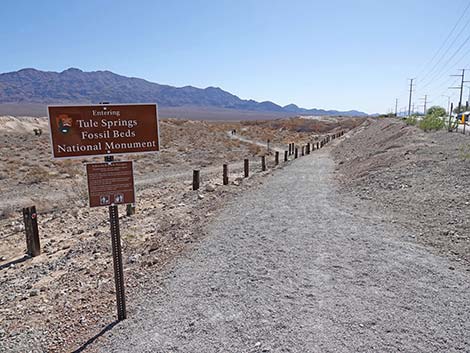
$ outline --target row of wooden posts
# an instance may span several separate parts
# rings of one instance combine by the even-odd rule
[[[38,224],[37,214],[35,206],[30,206],[32,207],[23,208],[23,219],[25,227],[27,251],[27,255],[33,257],[40,255],[41,251]],[[307,143],[306,145],[300,146],[300,156],[308,155],[309,154],[316,149],[319,149],[323,147],[330,141],[336,138],[343,136],[345,132],[341,131],[340,132],[330,135],[325,136],[322,140],[314,143]],[[288,150],[284,150],[284,162],[288,161],[290,156],[294,155],[294,159],[299,158],[299,147],[293,143],[289,143]],[[193,170],[193,181],[192,186],[193,190],[198,190],[200,187],[200,170]],[[223,185],[229,185],[229,177],[228,164],[223,164]],[[244,159],[244,176],[245,178],[249,177],[249,159]],[[266,171],[267,169],[266,156],[261,156],[261,170]],[[135,213],[135,206],[129,204],[126,209],[128,217],[129,216]],[[274,164],[278,166],[280,161],[279,159],[280,155],[279,151],[275,151],[275,157]]]
[[[340,137],[344,135],[343,131],[330,135],[328,135],[320,141],[312,143],[308,143],[304,146],[300,146],[300,155],[303,156],[308,155],[316,149],[319,149],[323,147],[329,142],[334,139]],[[287,162],[289,160],[289,156],[294,155],[294,159],[297,159],[299,156],[299,147],[292,143],[288,143],[288,150],[284,150],[284,162]],[[193,170],[193,178],[192,189],[197,191],[200,187],[201,182],[200,175],[200,170]],[[229,173],[228,164],[223,164],[222,169],[222,185],[229,185]],[[249,177],[249,159],[244,159],[244,178]],[[264,154],[261,158],[261,171],[267,171],[266,157]],[[279,165],[280,152],[276,150],[275,154],[275,158],[274,162],[275,166]]]

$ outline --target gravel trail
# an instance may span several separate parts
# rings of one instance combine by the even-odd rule
[[[192,252],[181,258],[137,298],[129,298],[130,318],[115,327],[105,335],[109,340],[100,339],[92,349],[101,352],[416,352],[470,352],[470,274],[460,265],[432,254],[426,249],[414,243],[413,237],[397,225],[385,223],[380,214],[354,199],[346,199],[337,193],[333,177],[334,165],[326,148],[313,154],[294,161],[287,167],[276,171],[258,188],[231,201],[209,227],[207,237],[198,244]]]

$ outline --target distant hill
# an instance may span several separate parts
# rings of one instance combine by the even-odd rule
[[[176,87],[154,83],[138,78],[126,77],[107,71],[85,72],[75,68],[71,68],[59,73],[44,71],[29,68],[13,72],[0,74],[0,105],[7,107],[15,107],[23,105],[33,107],[42,107],[47,104],[59,104],[98,103],[102,101],[108,101],[113,103],[144,102],[157,102],[161,108],[175,108],[190,107],[197,110],[216,109],[222,109],[226,111],[246,111],[268,113],[274,113],[274,115],[336,115],[363,116],[367,114],[355,110],[345,111],[300,108],[293,104],[282,107],[270,101],[260,102],[252,100],[244,100],[217,87],[210,87],[203,89],[190,86]]]

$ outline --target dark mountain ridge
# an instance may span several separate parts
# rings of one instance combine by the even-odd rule
[[[160,107],[180,107],[217,108],[250,111],[285,113],[304,115],[339,115],[362,116],[367,114],[353,110],[344,112],[333,110],[311,109],[300,108],[293,104],[283,107],[270,101],[260,102],[242,99],[217,87],[208,87],[203,89],[190,86],[176,87],[154,83],[138,78],[122,76],[109,71],[102,71],[86,72],[72,67],[62,72],[42,71],[31,68],[26,68],[18,71],[0,74],[0,104],[61,104],[98,103],[102,101],[107,101],[115,103],[141,102],[157,102]]]

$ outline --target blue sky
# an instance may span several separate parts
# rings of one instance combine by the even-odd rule
[[[445,59],[436,68],[436,74],[442,72],[442,83],[432,81],[426,88],[417,76],[422,70],[424,78],[433,65],[432,58],[470,0],[375,0],[284,1],[268,0],[207,1],[95,0],[66,1],[2,0],[0,23],[0,72],[7,72],[29,67],[53,71],[76,67],[86,71],[108,70],[124,75],[144,78],[150,81],[178,86],[192,85],[197,87],[218,86],[243,98],[272,101],[282,105],[293,103],[306,108],[355,109],[371,112],[382,112],[394,107],[395,98],[399,98],[399,109],[407,105],[408,78],[417,77],[415,108],[423,102],[418,99],[428,93],[431,104],[447,105],[447,99],[441,94],[452,94],[452,101],[458,92],[446,89],[452,82],[448,75],[458,73],[456,69],[470,64],[470,56],[462,57],[459,63],[445,65]],[[470,11],[462,21],[462,32],[449,52],[458,46],[470,32],[470,28],[463,28],[466,18],[470,19]],[[459,54],[469,53],[470,41]]]

